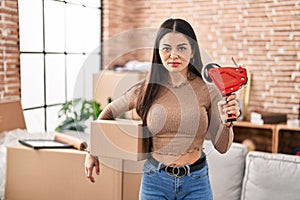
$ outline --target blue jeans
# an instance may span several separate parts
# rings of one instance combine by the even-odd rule
[[[159,167],[156,167],[147,160],[144,165],[141,185],[139,197],[140,200],[203,200],[212,200],[212,193],[208,175],[208,168],[207,161],[204,167],[199,170],[195,171],[191,173],[188,171],[187,175],[182,177],[176,177],[172,175],[168,174],[163,170],[159,170]]]

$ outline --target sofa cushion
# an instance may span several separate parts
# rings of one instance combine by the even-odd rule
[[[242,200],[266,200],[264,199],[281,200],[286,199],[291,200],[295,200],[300,198],[300,157],[291,155],[281,154],[274,154],[263,152],[251,152],[247,155],[246,162],[246,166],[244,179],[243,183]]]
[[[241,196],[243,176],[244,176],[245,161],[247,153],[248,152],[245,146],[239,143],[233,143],[231,147],[227,153],[221,154],[215,150],[210,140],[206,140],[204,143],[204,152],[206,153],[209,166],[209,173],[214,200],[239,200]]]

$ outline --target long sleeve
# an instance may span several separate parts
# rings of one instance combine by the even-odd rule
[[[233,132],[233,128],[231,127],[227,127],[222,121],[218,108],[218,103],[222,98],[221,94],[220,93],[217,89],[217,88],[213,86],[209,86],[209,88],[211,99],[211,104],[208,111],[209,118],[209,122],[208,133],[215,148],[215,149],[221,153],[226,153],[229,149],[232,143],[234,134]]]
[[[118,117],[124,113],[135,108],[136,106],[137,97],[141,88],[142,82],[139,82],[136,84],[127,91],[121,96],[118,98],[114,100],[106,106],[100,114],[98,118],[98,119],[109,120],[116,119],[114,118]]]

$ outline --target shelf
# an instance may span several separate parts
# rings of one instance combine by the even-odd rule
[[[285,124],[278,124],[276,127],[277,131],[283,130],[298,131],[300,132],[300,127],[289,127]]]
[[[234,126],[243,127],[252,128],[267,129],[275,130],[276,126],[276,124],[265,124],[261,125],[252,123],[248,121],[236,121],[235,123],[234,121]]]
[[[281,153],[292,154],[293,150],[300,147],[300,127],[293,128],[289,127],[285,124],[266,124],[260,125],[256,124],[246,121],[238,121],[234,122],[235,142],[243,142],[243,140],[248,139],[252,140],[255,144],[256,150],[269,152],[276,153]]]
[[[278,141],[278,145],[277,152],[281,153],[292,154],[293,154],[293,151],[300,148],[300,127],[295,127],[293,128],[289,127],[285,124],[278,124],[276,128],[276,133]]]

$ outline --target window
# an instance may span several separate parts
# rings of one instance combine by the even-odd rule
[[[64,102],[80,97],[90,100],[92,97],[92,74],[98,72],[100,68],[101,48],[101,0],[68,0],[64,1],[58,0],[18,0],[19,10],[20,42],[21,87],[21,96],[27,128],[29,132],[36,132],[53,131],[59,123],[58,112]]]

